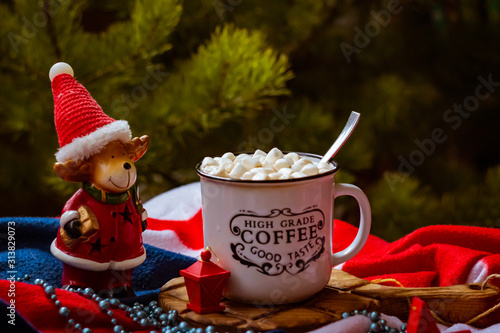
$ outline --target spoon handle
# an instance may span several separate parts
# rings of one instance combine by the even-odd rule
[[[335,142],[332,145],[320,162],[328,162],[337,153],[347,140],[356,126],[359,120],[360,113],[352,111],[345,126]]]

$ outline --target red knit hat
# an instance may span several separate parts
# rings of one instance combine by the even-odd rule
[[[62,62],[54,64],[49,72],[54,100],[54,119],[60,147],[59,151],[55,154],[57,161],[62,163],[71,160],[78,161],[89,157],[97,153],[111,141],[119,140],[123,142],[129,142],[132,136],[128,122],[123,120],[118,121],[106,115],[101,108],[84,87],[74,79],[73,69],[68,64]]]

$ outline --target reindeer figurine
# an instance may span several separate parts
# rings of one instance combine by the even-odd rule
[[[72,67],[64,63],[57,63],[51,69],[49,75],[51,80],[54,99],[54,117],[60,148],[56,155],[54,170],[58,177],[69,182],[81,182],[82,186],[67,202],[63,208],[57,237],[51,245],[51,253],[63,262],[63,272],[62,283],[64,287],[75,287],[90,288],[103,297],[127,297],[134,296],[132,285],[132,270],[146,259],[146,254],[142,240],[142,232],[147,228],[147,214],[143,207],[136,187],[137,173],[134,163],[142,157],[147,149],[150,140],[146,135],[132,139],[131,131],[127,122],[123,120],[116,120],[106,115],[84,87],[74,79]]]

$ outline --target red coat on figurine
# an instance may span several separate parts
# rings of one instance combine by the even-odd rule
[[[57,236],[51,246],[51,253],[63,262],[62,286],[89,287],[103,296],[114,297],[133,296],[132,279],[132,269],[142,263],[147,257],[142,240],[142,233],[146,228],[147,213],[142,206],[136,186],[137,173],[134,163],[143,156],[147,149],[149,142],[148,135],[133,139],[128,123],[122,120],[117,121],[106,115],[84,87],[73,78],[73,69],[66,63],[57,63],[51,69],[49,75],[52,82],[55,110],[55,122],[60,148],[56,155],[57,162],[54,166],[55,173],[65,181],[82,182],[82,186],[64,206]]]

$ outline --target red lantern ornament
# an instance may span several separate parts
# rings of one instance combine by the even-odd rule
[[[408,333],[438,333],[440,332],[432,315],[426,303],[422,300],[416,297],[414,297],[412,301],[411,308],[408,320],[406,331]]]
[[[222,298],[222,293],[226,280],[230,275],[229,271],[223,269],[214,263],[210,261],[211,255],[210,250],[206,250],[201,253],[201,261],[198,261],[189,267],[180,271],[180,275],[184,277],[186,287],[189,299],[189,303],[187,304],[187,308],[199,314],[203,314],[222,311],[226,308],[220,302]]]

